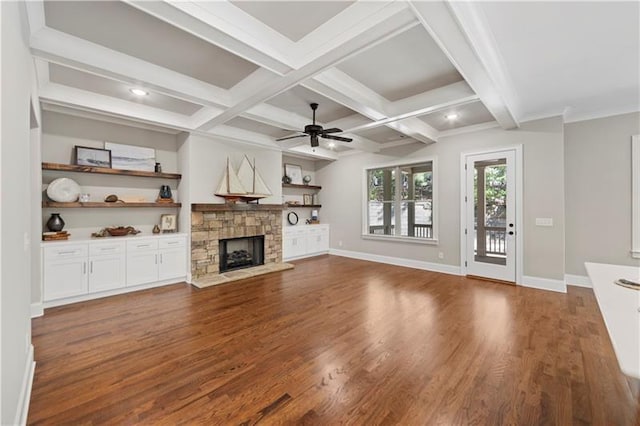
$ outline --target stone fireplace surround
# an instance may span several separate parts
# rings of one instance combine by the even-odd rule
[[[192,280],[197,286],[197,282],[204,282],[211,279],[215,280],[220,275],[219,268],[219,239],[246,237],[264,235],[264,263],[266,267],[282,264],[282,205],[276,204],[192,204],[191,231],[191,264]]]

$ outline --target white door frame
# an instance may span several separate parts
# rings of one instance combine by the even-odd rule
[[[515,201],[516,238],[516,257],[515,255],[516,284],[521,286],[523,274],[523,242],[524,238],[523,203],[523,146],[519,144],[517,145],[508,145],[474,151],[470,151],[462,152],[460,158],[460,247],[461,275],[467,275],[467,268],[465,264],[467,249],[467,239],[464,230],[466,227],[466,210],[465,206],[466,186],[466,175],[465,171],[466,157],[472,155],[488,154],[511,150],[515,150],[515,181],[516,194]]]

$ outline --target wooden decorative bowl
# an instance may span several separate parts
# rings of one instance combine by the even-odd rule
[[[132,232],[130,231],[136,231],[131,227],[117,227],[115,228],[106,228],[110,236],[123,236],[127,235]]]

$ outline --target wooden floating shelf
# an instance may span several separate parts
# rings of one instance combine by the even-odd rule
[[[207,204],[195,203],[191,205],[191,212],[202,212],[247,211],[276,211],[284,209],[282,204],[267,204],[245,203],[221,203],[215,204],[211,203]]]
[[[311,189],[318,190],[322,189],[322,186],[313,185],[295,184],[289,184],[283,183],[281,187],[286,188],[307,189]]]
[[[182,203],[158,203],[154,202],[136,203],[128,203],[116,202],[112,203],[102,202],[64,202],[42,201],[42,208],[137,208],[142,207],[168,208],[181,207]]]
[[[115,169],[98,167],[83,166],[44,162],[42,164],[42,169],[47,170],[71,172],[89,173],[126,176],[148,177],[153,178],[176,179],[181,179],[181,174],[173,173],[160,173],[144,171]]]
[[[315,204],[311,205],[297,204],[286,204],[286,207],[289,208],[321,208],[322,206],[323,205]]]

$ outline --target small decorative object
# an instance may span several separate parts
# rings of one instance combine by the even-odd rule
[[[161,230],[158,224],[154,225],[153,230],[152,229],[153,234],[158,234],[162,231]]]
[[[105,142],[105,149],[111,150],[112,160],[112,168],[117,169],[148,171],[154,171],[156,162],[155,159],[155,150],[150,148],[113,143],[109,142]]]
[[[311,219],[317,221],[318,219],[318,210],[314,209],[312,210],[311,211]]]
[[[313,195],[311,194],[303,194],[303,204],[306,205],[312,205],[313,203]]]
[[[291,184],[291,178],[289,176],[285,175],[284,175],[282,179],[282,182],[285,184]]]
[[[104,228],[103,229],[97,232],[91,234],[92,237],[101,238],[105,237],[108,235],[107,230],[108,229]]]
[[[309,175],[305,175],[303,178],[303,183],[308,186],[311,181],[311,176]]]
[[[64,220],[61,218],[59,213],[52,213],[50,217],[46,223],[46,226],[49,231],[56,232],[62,231],[63,227],[64,229],[65,224]]]
[[[130,226],[126,227],[122,226],[117,227],[105,228],[107,232],[110,236],[123,236],[128,235],[130,234],[135,235],[141,232],[141,231],[135,229],[134,227]]]
[[[297,224],[299,219],[298,215],[294,212],[289,212],[287,216],[287,220],[290,225],[295,225]]]
[[[154,171],[157,173],[161,173],[162,171],[161,163],[157,162],[156,161]]]
[[[319,194],[315,193],[312,197],[312,204],[314,205],[318,205],[320,204],[319,199]]]
[[[80,146],[75,146],[75,165],[96,167],[111,168],[112,162],[111,151],[108,149],[104,149]]]
[[[295,200],[291,200],[286,202],[286,204],[289,206],[297,206],[301,205],[299,201]]]
[[[79,201],[85,203],[90,201],[90,194],[86,193],[82,193],[84,194],[80,194]]]
[[[80,194],[80,187],[76,182],[68,178],[59,178],[52,181],[48,186],[46,192],[48,197],[55,202],[76,202]]]
[[[159,196],[159,198],[164,199],[171,199],[172,195],[171,188],[170,189],[169,185],[162,185],[160,189]]]
[[[68,240],[70,235],[67,231],[62,231],[58,232],[43,232],[42,237],[43,241],[55,241]]]
[[[114,194],[110,194],[105,197],[104,201],[110,203],[117,202],[118,200],[118,196]]]
[[[165,214],[161,215],[161,226],[160,226],[163,233],[167,233],[176,232],[177,228],[177,216],[174,214]]]
[[[302,176],[302,169],[300,165],[284,164],[285,172],[286,176],[290,177],[292,185],[293,184],[303,185]]]

